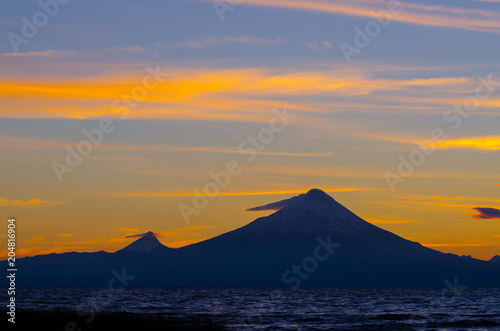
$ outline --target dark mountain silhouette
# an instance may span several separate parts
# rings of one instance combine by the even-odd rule
[[[269,216],[260,218],[243,227],[208,240],[178,249],[171,249],[161,244],[152,234],[148,234],[116,253],[76,253],[54,254],[26,258],[18,260],[19,275],[17,284],[56,286],[106,286],[115,273],[124,271],[135,278],[127,282],[128,286],[207,287],[401,287],[444,286],[444,281],[458,279],[461,285],[474,286],[500,286],[500,264],[438,252],[379,228],[361,219],[321,190],[313,189],[307,193],[262,208],[279,210]]]
[[[490,261],[490,262],[499,263],[500,263],[500,255],[497,255],[493,257]]]
[[[150,252],[160,246],[166,247],[158,240],[153,232],[149,231],[149,232],[143,234],[131,236],[129,237],[138,237],[140,238],[124,248],[116,252]]]

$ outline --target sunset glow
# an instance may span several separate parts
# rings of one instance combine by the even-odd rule
[[[19,225],[18,256],[68,252],[117,251],[151,230],[162,243],[172,248],[187,246],[246,225],[257,218],[271,214],[270,210],[245,211],[319,188],[364,219],[384,229],[437,250],[487,259],[500,254],[500,220],[495,212],[500,208],[499,128],[500,82],[498,71],[498,36],[500,32],[500,10],[496,1],[417,2],[346,0],[246,0],[221,14],[210,0],[189,0],[122,4],[70,2],[28,42],[11,43],[9,33],[22,34],[22,16],[31,17],[40,9],[35,2],[12,4],[12,14],[1,13],[3,41],[0,45],[0,130],[1,176],[0,209],[4,218],[16,217]],[[92,21],[84,12],[99,13]],[[8,251],[2,246],[0,254],[4,259]]]

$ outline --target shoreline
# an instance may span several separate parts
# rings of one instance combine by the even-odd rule
[[[5,320],[10,330],[28,330],[28,328],[35,330],[44,330],[85,331],[90,330],[94,331],[115,330],[203,330],[230,330],[219,323],[214,322],[208,315],[178,316],[173,314],[157,313],[148,313],[110,312],[95,312],[95,315],[88,311],[84,314],[71,310],[48,310],[16,309],[16,324],[10,323]]]

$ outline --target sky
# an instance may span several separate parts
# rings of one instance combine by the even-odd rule
[[[220,1],[204,0],[136,1],[58,0],[1,2],[0,7],[0,213],[3,219],[16,216],[18,256],[77,251],[115,251],[135,240],[124,237],[151,231],[161,234],[160,241],[170,247],[183,247],[235,229],[272,212],[245,210],[285,199],[315,188],[322,189],[363,219],[401,236],[437,250],[484,259],[500,254],[500,131],[500,73],[500,1],[265,0]],[[8,254],[3,240],[0,257]],[[6,222],[0,240],[5,239]]]

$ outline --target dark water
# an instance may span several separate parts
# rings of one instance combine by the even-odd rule
[[[199,314],[208,314],[214,321],[222,323],[231,329],[253,330],[260,329],[275,330],[279,329],[298,330],[334,329],[345,330],[375,329],[444,330],[500,330],[500,288],[465,288],[449,284],[448,287],[432,289],[301,289],[297,290],[279,289],[211,289],[126,288],[119,290],[88,288],[23,288],[19,290],[16,299],[19,308],[78,310],[83,311],[124,311],[129,312],[173,314],[180,316],[189,316]],[[2,297],[7,292],[2,289]]]

